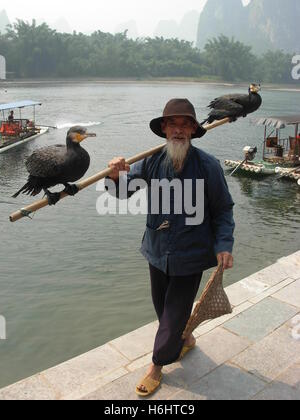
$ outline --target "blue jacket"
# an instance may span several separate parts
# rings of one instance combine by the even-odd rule
[[[144,179],[150,187],[152,179],[160,180],[167,179],[171,181],[176,178],[182,180],[193,180],[192,196],[194,204],[196,195],[196,179],[204,180],[204,220],[202,224],[194,226],[186,226],[186,218],[192,216],[186,214],[183,209],[183,214],[177,214],[174,210],[174,194],[170,194],[171,214],[164,214],[161,207],[158,214],[151,214],[151,188],[148,189],[148,208],[147,226],[142,243],[141,252],[151,265],[172,276],[180,276],[198,274],[217,265],[216,255],[221,252],[227,252],[232,253],[234,242],[233,234],[235,227],[233,216],[234,203],[230,194],[223,170],[218,160],[212,156],[197,148],[192,146],[189,151],[183,170],[179,175],[172,170],[168,170],[163,163],[166,156],[166,151],[160,152],[132,166],[131,170],[128,176],[128,183],[134,179]],[[128,192],[128,198],[135,192]],[[117,188],[117,197],[121,199],[120,195]],[[160,229],[163,225],[166,228]],[[183,184],[183,193],[185,189]]]

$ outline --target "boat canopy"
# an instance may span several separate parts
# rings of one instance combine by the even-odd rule
[[[288,125],[295,125],[299,124],[300,126],[300,113],[299,115],[279,116],[267,117],[263,118],[255,119],[252,121],[257,125],[262,125],[276,128],[277,129],[283,129]]]
[[[18,109],[28,107],[42,105],[42,103],[29,100],[24,101],[16,102],[14,103],[0,104],[0,111],[10,110],[14,109]]]

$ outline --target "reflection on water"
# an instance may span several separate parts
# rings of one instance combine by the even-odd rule
[[[0,313],[6,317],[8,340],[0,342],[0,387],[78,355],[154,320],[155,316],[151,300],[147,263],[138,252],[145,227],[145,216],[98,216],[96,209],[97,192],[94,186],[74,198],[65,200],[55,208],[47,208],[36,214],[33,221],[23,220],[15,224],[8,223],[8,215],[33,200],[25,196],[15,200],[10,197],[26,182],[27,175],[23,160],[37,147],[64,143],[67,127],[50,132],[36,140],[0,156]],[[171,97],[187,97],[195,104],[200,120],[205,114],[207,105],[212,98],[239,89],[213,86],[172,84],[153,85],[82,83],[74,85],[35,85],[24,87],[11,87],[5,98],[6,102],[25,99],[38,99],[44,103],[38,111],[38,122],[61,127],[71,122],[78,123],[82,121],[101,122],[93,127],[98,137],[86,141],[83,145],[91,155],[90,175],[105,168],[112,157],[122,155],[129,157],[160,144],[162,140],[155,137],[149,130],[149,121],[160,115],[165,104]],[[296,184],[281,181],[274,183],[270,177],[260,180],[235,176],[226,178],[235,203],[236,234],[235,268],[225,276],[225,284],[231,284],[273,263],[280,257],[296,251],[300,248],[299,229],[299,209],[300,191]],[[227,159],[241,159],[244,145],[260,146],[262,137],[261,128],[252,126],[247,119],[215,130],[193,144],[216,156],[222,163]],[[257,115],[295,113],[299,103],[300,92],[264,92],[264,105]]]

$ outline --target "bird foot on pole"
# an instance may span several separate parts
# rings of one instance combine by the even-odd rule
[[[71,184],[64,184],[65,188],[65,189],[66,190],[62,191],[70,196],[75,196],[79,191],[79,189],[77,185],[75,184],[69,185]]]
[[[57,203],[60,199],[60,193],[52,193],[48,190],[45,190],[45,193],[48,199],[48,202],[49,206],[53,206],[57,204]]]

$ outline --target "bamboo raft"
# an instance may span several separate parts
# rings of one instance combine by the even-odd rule
[[[276,168],[276,173],[282,177],[283,178],[294,180],[296,181],[300,181],[300,167],[296,168],[295,168],[292,170],[290,169]],[[297,183],[300,184],[299,182]]]
[[[225,163],[226,166],[234,169],[240,166],[240,170],[243,170],[247,172],[250,172],[258,174],[262,174],[264,173],[269,174],[274,173],[274,171],[268,170],[266,173],[263,165],[253,164],[246,163],[241,165],[242,162],[240,161],[226,160]]]

